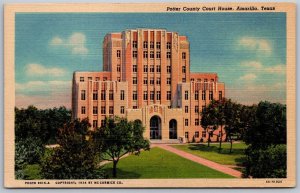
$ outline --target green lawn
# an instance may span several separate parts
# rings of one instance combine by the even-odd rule
[[[230,143],[222,143],[222,149],[220,153],[218,149],[219,145],[220,144],[213,143],[215,144],[210,144],[210,147],[207,147],[207,144],[194,144],[176,145],[172,145],[172,147],[174,147],[178,149],[195,155],[215,162],[226,165],[241,165],[244,155],[244,151],[247,147],[248,146],[244,143],[234,143],[233,145],[233,149],[232,153],[229,152],[230,148]]]
[[[235,178],[231,176],[217,171],[186,159],[162,149],[155,147],[148,151],[143,151],[139,156],[131,155],[120,160],[117,166],[117,178],[124,179],[134,179],[165,178]],[[104,165],[104,169],[111,179],[112,173],[112,163]]]

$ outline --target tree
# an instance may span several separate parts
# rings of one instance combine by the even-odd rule
[[[221,149],[223,133],[223,128],[225,124],[224,109],[225,98],[223,101],[223,99],[221,100],[212,100],[211,102],[205,109],[202,113],[201,124],[204,128],[208,128],[208,126],[212,126],[210,127],[214,130],[218,128],[220,128],[221,129],[219,137],[219,152]]]
[[[102,178],[103,176],[101,172],[97,166],[98,162],[94,145],[94,141],[92,140],[90,130],[89,132],[90,125],[87,119],[81,120],[83,121],[76,120],[73,122],[65,124],[63,128],[59,129],[57,140],[59,147],[53,149],[44,159],[42,166],[42,172],[44,177],[48,179],[93,179]]]
[[[243,173],[246,176],[251,176],[256,178],[269,177],[267,178],[276,177],[286,177],[286,106],[278,103],[271,103],[264,101],[266,102],[261,102],[255,107],[248,109],[248,112],[250,112],[249,120],[245,122],[246,128],[244,138],[245,142],[249,145],[245,153],[246,154],[245,169]],[[253,113],[253,109],[255,110]]]
[[[113,162],[113,178],[117,177],[117,165],[121,157],[129,153],[133,153],[138,156],[142,149],[147,150],[150,148],[149,141],[143,138],[144,127],[140,121],[129,122],[126,118],[113,117],[115,118],[106,118],[105,125],[95,131],[94,136],[94,140],[97,145],[97,149],[101,152],[105,152],[107,156],[101,155],[103,160],[108,160]]]

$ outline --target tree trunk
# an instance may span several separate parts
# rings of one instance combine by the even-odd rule
[[[233,146],[232,142],[233,143],[231,138],[231,134],[229,138],[230,140],[231,145],[230,148],[230,153],[232,153],[232,144]]]
[[[210,133],[207,129],[208,136],[209,134],[208,139],[208,147],[210,147]]]
[[[116,178],[117,176],[117,165],[118,161],[116,160],[114,160],[113,163],[113,178]]]
[[[222,141],[223,132],[222,131],[222,124],[221,126],[221,130],[219,142],[219,153],[221,151]]]

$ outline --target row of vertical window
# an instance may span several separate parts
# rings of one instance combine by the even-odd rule
[[[195,113],[199,113],[200,111],[199,110],[199,106],[196,105],[194,109]],[[185,108],[185,113],[189,113],[189,106],[185,106],[185,107],[184,110]],[[202,112],[205,111],[206,107],[204,104],[202,107]]]
[[[208,79],[204,79],[204,83],[207,83],[208,81]],[[202,80],[201,79],[197,79],[197,82],[202,82]],[[195,81],[195,79],[193,78],[189,79],[192,81]],[[211,82],[214,82],[214,79],[211,79]]]
[[[134,50],[132,52],[132,56],[133,58],[137,58],[138,54],[138,51]],[[150,51],[149,56],[149,58],[153,59],[155,55],[154,51]],[[148,58],[148,51],[143,51],[143,58],[146,58],[144,59]],[[172,56],[171,52],[166,52],[166,58],[170,59]],[[121,50],[117,50],[117,53],[116,51],[117,58],[120,58],[121,56]],[[161,53],[162,52],[158,51],[156,53],[156,58],[161,58]],[[182,56],[181,54],[183,60],[187,59],[186,58],[186,53],[184,52],[182,52]]]
[[[132,47],[134,48],[138,48],[138,44],[137,41],[133,41],[132,43]],[[148,41],[144,41],[143,43],[143,47],[144,49],[148,49]],[[161,42],[156,42],[156,49],[161,49]],[[152,41],[151,40],[149,45],[150,49],[154,49],[154,42]],[[171,42],[167,42],[166,44],[166,48],[169,49],[171,49]]]
[[[96,115],[98,114],[98,108],[97,106],[93,106],[93,114]],[[100,109],[101,114],[106,114],[106,108],[105,106],[101,106],[101,111]],[[110,115],[114,114],[114,108],[113,106],[109,106],[109,114],[112,114]],[[81,108],[81,114],[86,114],[86,108],[87,107],[83,106]],[[125,106],[121,106],[120,109],[120,114],[124,114],[125,112]]]
[[[85,81],[85,77],[80,77],[80,82],[84,82]],[[100,77],[96,77],[95,80],[96,81],[100,81]],[[107,77],[103,77],[103,81],[106,81],[107,79]],[[88,77],[88,80],[92,80],[93,78],[92,77]]]
[[[81,100],[86,100],[86,90],[81,90]],[[93,100],[98,100],[98,91],[96,90],[94,91],[93,92]],[[104,90],[102,91],[101,92],[101,100],[106,100],[106,91]],[[114,94],[112,90],[110,90],[109,93],[109,98],[107,99],[111,100],[114,100]],[[125,98],[125,91],[123,90],[121,90],[120,95],[120,100],[124,100]]]
[[[143,96],[143,100],[148,100],[148,98],[149,97],[150,100],[154,100],[155,98],[155,93],[154,91],[150,91],[149,96],[148,96],[148,92],[146,91],[144,91]],[[138,98],[138,94],[137,91],[133,91],[132,99],[135,100],[139,99]],[[156,91],[156,100],[161,100],[161,91]],[[171,91],[167,91],[166,95],[166,99],[169,100],[171,100]]]
[[[195,131],[194,137],[197,138],[199,138],[199,131]],[[206,131],[202,131],[202,138],[206,138],[207,134],[206,136]],[[188,139],[189,137],[189,132],[185,132],[185,138]],[[209,133],[210,137],[213,137],[213,133],[211,132]]]

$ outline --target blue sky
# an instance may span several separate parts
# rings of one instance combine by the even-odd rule
[[[71,81],[73,71],[102,71],[102,44],[103,38],[107,33],[120,31],[133,28],[163,28],[169,31],[176,31],[180,34],[188,36],[190,42],[191,62],[191,71],[200,72],[218,72],[220,82],[225,82],[226,88],[226,97],[231,98],[236,101],[245,104],[257,103],[262,100],[285,103],[286,97],[286,13],[146,13],[70,13],[66,14],[58,13],[23,13],[17,13],[16,18],[15,68],[16,80],[16,107],[26,107],[32,104],[40,108],[44,108],[64,105],[70,108],[71,104]]]

